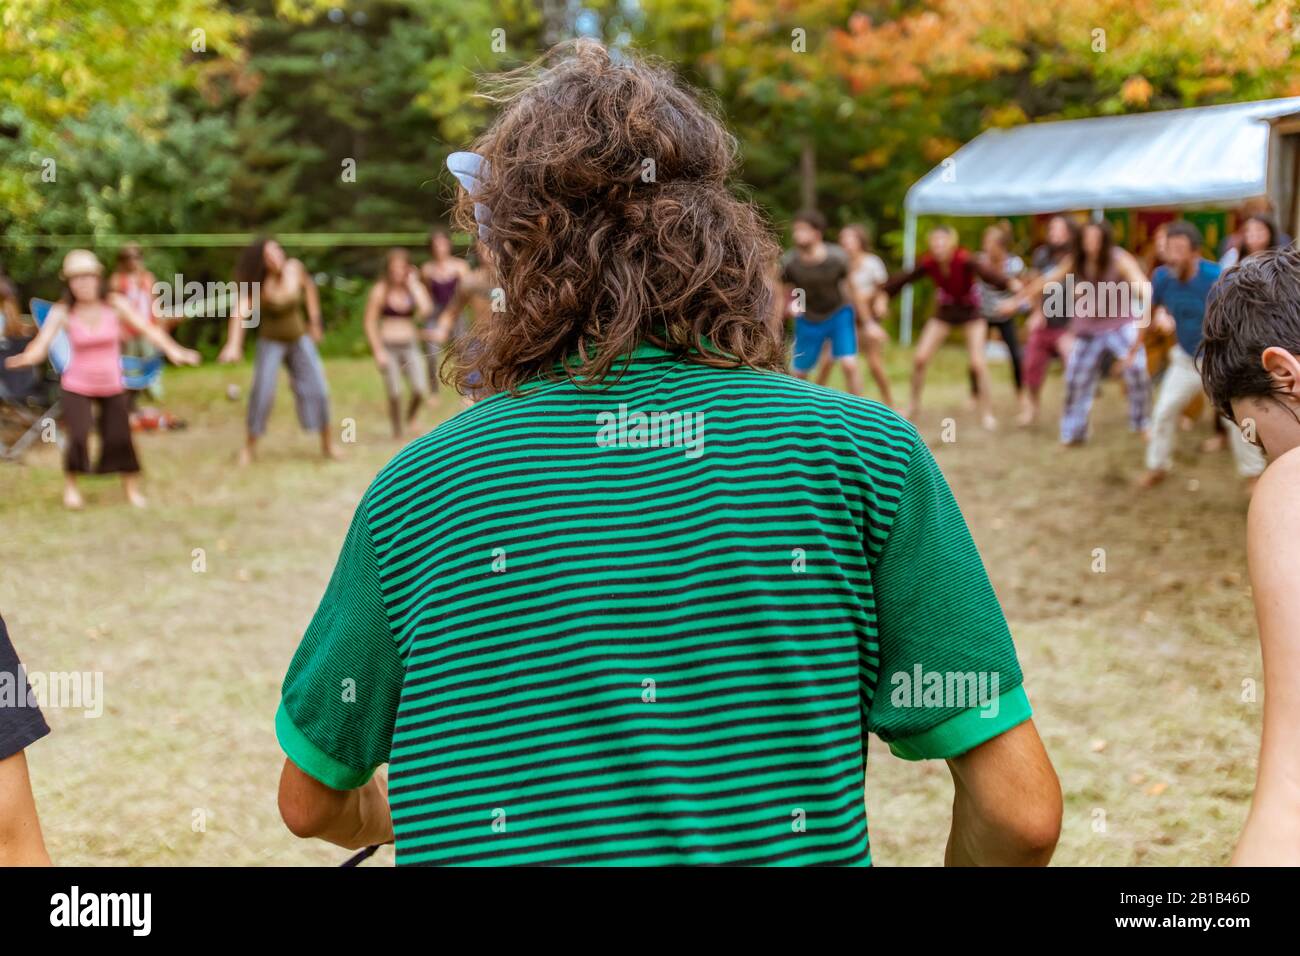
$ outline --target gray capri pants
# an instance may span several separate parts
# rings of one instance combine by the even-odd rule
[[[391,399],[399,398],[401,391],[401,380],[405,377],[413,396],[428,397],[430,388],[426,358],[422,348],[423,344],[418,338],[404,343],[382,343],[387,357],[387,364],[382,373],[387,396]]]
[[[247,425],[249,434],[257,438],[265,433],[274,400],[281,365],[287,366],[300,425],[305,430],[319,432],[327,426],[329,419],[328,388],[325,380],[323,366],[314,342],[309,335],[305,334],[292,343],[259,338],[256,344],[253,380],[249,397]]]

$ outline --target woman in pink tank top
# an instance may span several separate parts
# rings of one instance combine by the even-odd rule
[[[175,364],[198,365],[199,353],[179,345],[166,332],[139,314],[122,295],[105,295],[102,266],[90,250],[73,250],[65,256],[62,273],[67,285],[62,300],[52,308],[38,335],[22,353],[5,360],[8,368],[37,366],[46,359],[51,343],[60,331],[66,331],[71,351],[70,361],[62,376],[63,425],[66,430],[64,506],[75,509],[83,506],[76,475],[87,473],[120,473],[126,495],[131,504],[141,508],[146,503],[138,487],[139,464],[132,441],[127,401],[120,365],[123,324],[145,337]],[[88,443],[97,404],[101,447],[99,461],[91,466]]]

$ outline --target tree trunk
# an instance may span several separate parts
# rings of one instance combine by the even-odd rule
[[[801,148],[799,165],[800,171],[800,202],[801,208],[810,210],[817,208],[816,173],[816,159],[815,150],[810,140],[804,139]]]

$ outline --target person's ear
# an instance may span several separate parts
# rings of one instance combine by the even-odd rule
[[[1276,391],[1289,395],[1300,401],[1300,358],[1284,348],[1270,345],[1261,355],[1261,364],[1272,380]]]

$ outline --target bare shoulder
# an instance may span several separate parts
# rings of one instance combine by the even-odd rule
[[[1295,448],[1271,462],[1259,479],[1251,499],[1248,520],[1251,537],[1263,535],[1300,550],[1300,448]]]

